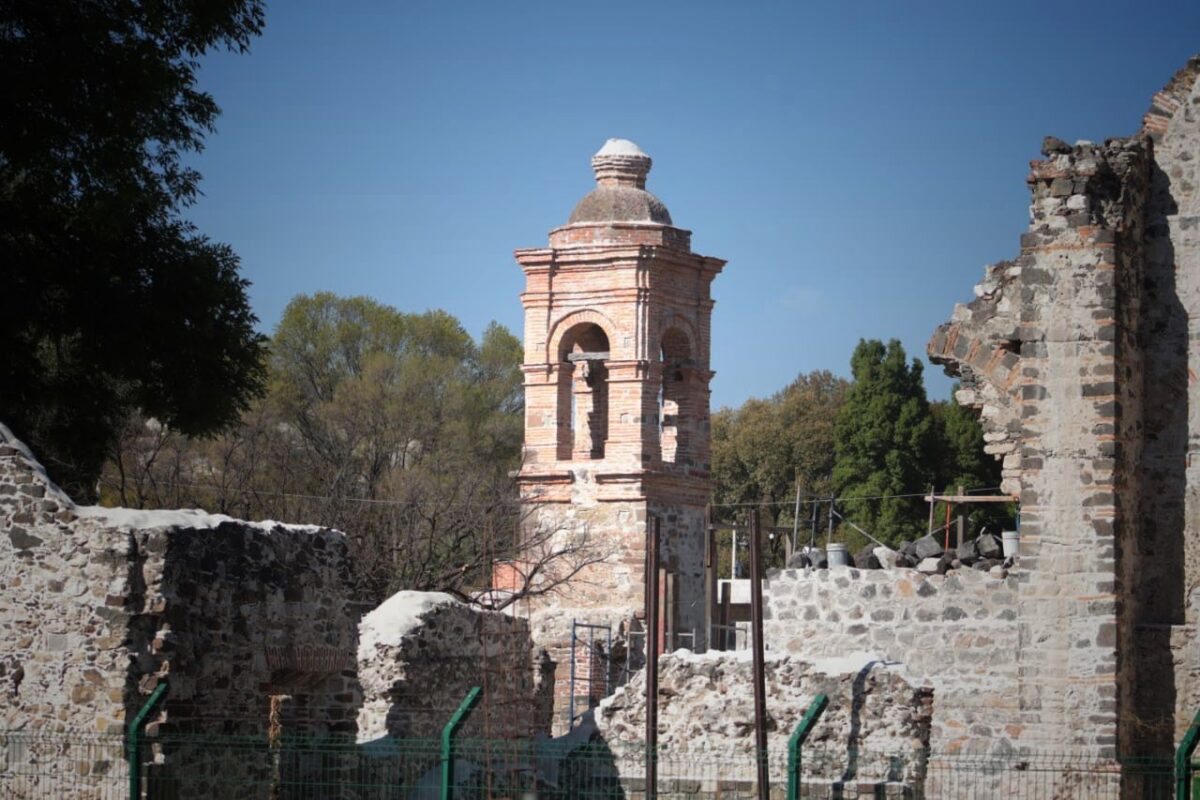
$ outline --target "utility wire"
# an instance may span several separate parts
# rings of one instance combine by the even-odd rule
[[[155,481],[155,485],[228,492],[232,494],[251,494],[260,495],[265,498],[274,497],[385,505],[401,505],[414,506],[419,504],[412,501],[393,500],[376,498],[332,497],[334,496],[272,491],[268,489],[261,490],[250,488],[224,487],[214,484],[198,484],[168,480]],[[830,497],[805,493],[807,499],[802,499],[802,503],[812,502],[822,504],[832,501],[837,502],[864,500],[898,499],[929,496],[929,490],[919,492],[865,496],[850,496]],[[793,506],[795,500],[781,500],[779,501],[757,501],[734,503],[715,503],[709,505],[713,508]],[[967,489],[967,493],[1000,490],[998,486]]]
[[[812,502],[822,504],[832,501],[838,502],[861,500],[896,499],[902,498],[923,497],[929,496],[929,490],[919,492],[865,496],[849,496],[831,497],[805,493],[807,498],[802,503]],[[714,508],[745,507],[763,507],[790,506],[794,504],[794,500],[781,500],[779,501],[756,501],[737,503],[718,503],[710,504]],[[966,490],[968,494],[999,490],[1001,487],[996,486],[992,487],[980,487]]]

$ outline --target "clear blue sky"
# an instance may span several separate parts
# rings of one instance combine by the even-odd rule
[[[1096,140],[1135,132],[1152,96],[1200,45],[1200,2],[849,2],[793,3],[611,2],[287,2],[269,4],[266,30],[248,55],[207,58],[200,80],[224,111],[198,162],[204,197],[188,213],[203,231],[238,251],[262,328],[270,332],[291,296],[323,290],[367,295],[409,312],[444,307],[476,335],[494,318],[520,335],[522,277],[512,249],[540,245],[593,184],[588,158],[609,137],[631,138],[655,159],[648,188],[666,202],[677,225],[693,230],[693,249],[730,262],[714,285],[714,407],[770,394],[801,372],[826,368],[844,375],[858,338],[899,338],[912,356],[980,279],[985,264],[1014,256],[1028,216],[1025,176],[1045,134]],[[950,383],[935,366],[926,372],[930,397],[947,397]]]

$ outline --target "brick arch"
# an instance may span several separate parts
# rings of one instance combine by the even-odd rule
[[[1165,87],[1153,96],[1151,106],[1144,116],[1141,131],[1156,142],[1161,140],[1176,112],[1187,100],[1195,84],[1200,77],[1200,56],[1193,56],[1184,67],[1175,74]]]
[[[1019,368],[1020,356],[1014,349],[1001,346],[981,336],[973,335],[958,323],[952,323],[937,331],[926,350],[932,362],[948,367],[960,376],[963,367],[969,368],[975,376],[991,384],[1003,393],[1015,396],[1019,390]]]
[[[698,336],[691,321],[681,316],[663,317],[658,324],[654,339],[654,344],[651,355],[652,360],[657,360],[661,351],[664,340],[670,331],[675,330],[682,334],[687,341],[687,346],[693,360],[699,363],[701,358]]]
[[[1200,168],[1193,157],[1196,141],[1200,134],[1200,121],[1192,114],[1180,112],[1200,102],[1200,56],[1195,56],[1177,73],[1165,87],[1154,95],[1150,108],[1144,117],[1141,134],[1152,139],[1154,160],[1161,172],[1158,178],[1160,187],[1169,192],[1169,196],[1159,209],[1164,215],[1188,217],[1200,214],[1200,192],[1195,188],[1200,179]]]
[[[568,331],[580,324],[594,324],[600,328],[608,339],[610,347],[616,347],[616,328],[612,320],[602,313],[593,309],[584,309],[571,312],[556,321],[551,330],[546,349],[546,363],[556,363],[559,359],[558,353],[564,337]]]

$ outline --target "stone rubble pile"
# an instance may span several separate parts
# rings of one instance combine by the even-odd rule
[[[949,550],[932,534],[905,543],[897,550],[883,546],[871,545],[852,555],[847,553],[847,566],[859,569],[881,569],[910,568],[926,574],[943,574],[961,568],[971,568],[1003,578],[1014,564],[1014,558],[1004,556],[1000,536],[985,532],[975,538],[967,540]],[[787,569],[817,568],[824,569],[829,567],[828,555],[818,548],[806,548],[792,556],[787,563]]]

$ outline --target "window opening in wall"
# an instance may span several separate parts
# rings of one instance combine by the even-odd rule
[[[660,354],[662,376],[658,396],[659,436],[662,463],[684,463],[688,452],[688,429],[691,413],[684,368],[691,364],[691,351],[687,337],[679,330],[672,328],[664,334]]]
[[[608,376],[606,363],[609,357],[609,340],[598,324],[582,323],[573,327],[564,336],[561,344],[558,413],[559,438],[558,457],[563,460],[599,459],[604,457],[608,433]]]

